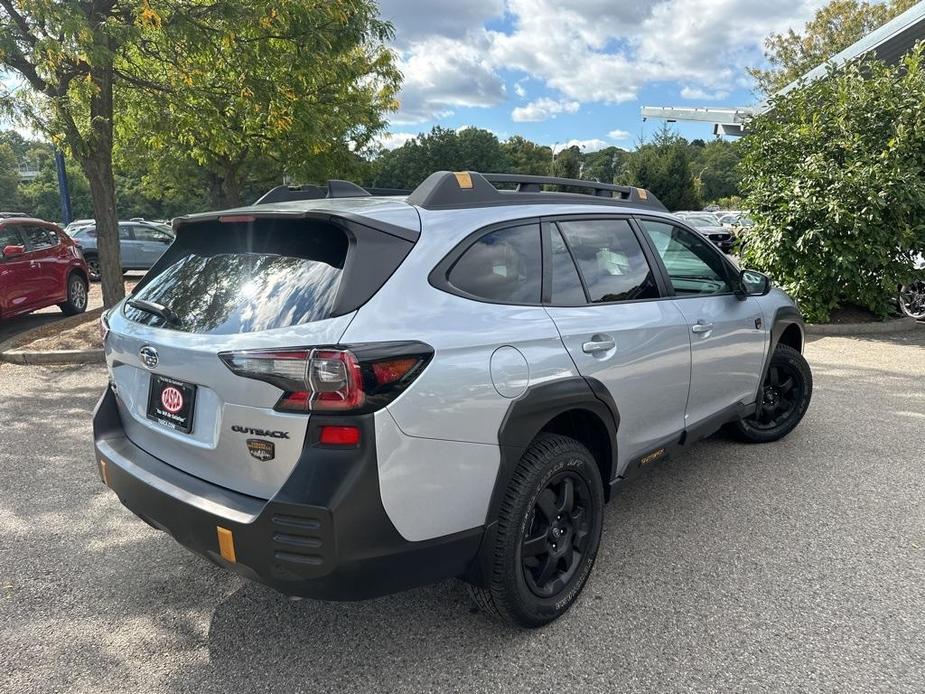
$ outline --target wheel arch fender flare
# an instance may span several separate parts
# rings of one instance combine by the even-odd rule
[[[605,500],[609,498],[610,487],[617,469],[617,449],[616,436],[620,422],[619,410],[610,393],[602,383],[596,379],[575,376],[530,387],[523,395],[511,402],[500,426],[498,434],[500,461],[487,512],[481,550],[462,579],[477,585],[483,585],[490,569],[489,548],[493,547],[499,509],[513,474],[526,450],[539,433],[559,417],[574,412],[582,412],[595,419],[606,434],[605,460],[597,460],[599,468],[608,472],[602,478]]]
[[[805,345],[805,331],[803,317],[799,310],[794,306],[782,306],[777,308],[771,321],[769,346],[764,362],[759,383],[759,391],[770,366],[771,360],[777,347],[782,341],[802,353]]]
[[[604,460],[597,460],[602,470],[609,470],[608,478],[601,478],[606,492],[617,468],[616,461],[617,448],[616,436],[620,421],[619,410],[610,393],[602,383],[595,379],[576,376],[530,387],[522,397],[512,401],[499,428],[498,437],[500,452],[500,461],[486,520],[486,525],[493,523],[497,517],[498,507],[513,473],[523,454],[539,433],[559,416],[570,412],[583,411],[595,417],[607,432],[607,446]]]

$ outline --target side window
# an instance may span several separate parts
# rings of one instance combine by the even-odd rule
[[[641,220],[642,227],[655,246],[665,265],[676,295],[703,295],[729,293],[732,289],[727,278],[726,266],[711,244],[699,236],[685,229],[670,224],[648,220]]]
[[[452,286],[472,296],[497,303],[530,304],[540,304],[542,271],[539,225],[532,224],[497,230],[484,235],[468,248],[454,264],[449,273],[448,280]]]
[[[22,230],[27,250],[31,252],[50,248],[56,246],[60,243],[60,239],[54,231],[41,226],[29,225],[22,225]]]
[[[121,224],[118,226],[119,232],[119,237],[120,241],[124,241],[133,240],[132,233],[130,225],[125,225]]]
[[[135,239],[139,241],[168,243],[171,240],[170,235],[156,228],[139,225],[134,226]]]
[[[555,224],[550,224],[551,234],[551,289],[550,300],[553,305],[566,306],[583,305],[588,302],[577,270],[570,252],[562,238],[560,231]]]
[[[655,279],[636,237],[627,221],[614,219],[558,222],[562,234],[576,262],[589,297],[592,303],[602,303],[659,298],[659,293]]]
[[[23,244],[17,225],[7,225],[5,226],[0,226],[0,254],[5,246],[17,246]]]

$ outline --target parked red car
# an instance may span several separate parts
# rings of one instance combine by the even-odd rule
[[[0,319],[8,318],[57,304],[65,315],[74,315],[86,311],[88,299],[88,270],[82,254],[72,239],[54,224],[42,220],[18,216],[0,217]]]

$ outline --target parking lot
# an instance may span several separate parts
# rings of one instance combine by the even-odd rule
[[[769,446],[745,446],[717,437],[698,445],[689,456],[654,468],[614,499],[605,518],[605,535],[594,574],[579,602],[563,619],[538,632],[513,631],[472,612],[462,583],[452,582],[364,603],[291,602],[272,591],[230,575],[186,551],[130,514],[98,480],[91,447],[90,412],[106,381],[103,368],[0,366],[0,558],[0,690],[12,692],[79,691],[313,691],[704,691],[921,691],[925,676],[925,387],[925,328],[903,335],[865,339],[823,338],[806,348],[817,381],[813,403],[804,422],[787,440]]]

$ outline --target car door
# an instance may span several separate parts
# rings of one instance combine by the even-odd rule
[[[692,364],[691,369],[691,384],[686,415],[688,430],[722,416],[742,405],[753,403],[757,393],[768,342],[768,335],[762,310],[757,300],[734,291],[735,269],[712,244],[695,232],[664,220],[642,218],[638,222],[666,271],[674,296],[674,303],[684,316],[690,332]]]
[[[26,253],[32,278],[34,304],[49,305],[61,298],[63,284],[59,280],[59,273],[57,253],[61,245],[60,239],[54,231],[42,225],[33,223],[25,223],[20,226],[25,245]]]
[[[8,315],[15,314],[27,309],[36,303],[39,295],[34,273],[28,256],[25,252],[21,255],[8,257],[0,255],[0,315]],[[0,225],[0,254],[8,246],[25,246],[19,226],[14,224]]]
[[[628,464],[650,456],[661,457],[666,446],[678,441],[682,432],[690,378],[690,342],[685,318],[673,301],[665,299],[666,289],[639,237],[626,217],[571,217],[545,221],[543,228],[548,283],[544,289],[546,306],[578,371],[585,377],[599,380],[614,398],[620,417],[617,437],[618,469],[622,472]]]
[[[138,268],[148,269],[159,259],[173,241],[173,235],[149,225],[134,225],[134,237],[137,244],[140,258]]]
[[[122,268],[126,270],[131,269],[136,269],[144,267],[143,255],[140,241],[136,240],[134,233],[134,225],[126,223],[119,223],[120,252]]]

